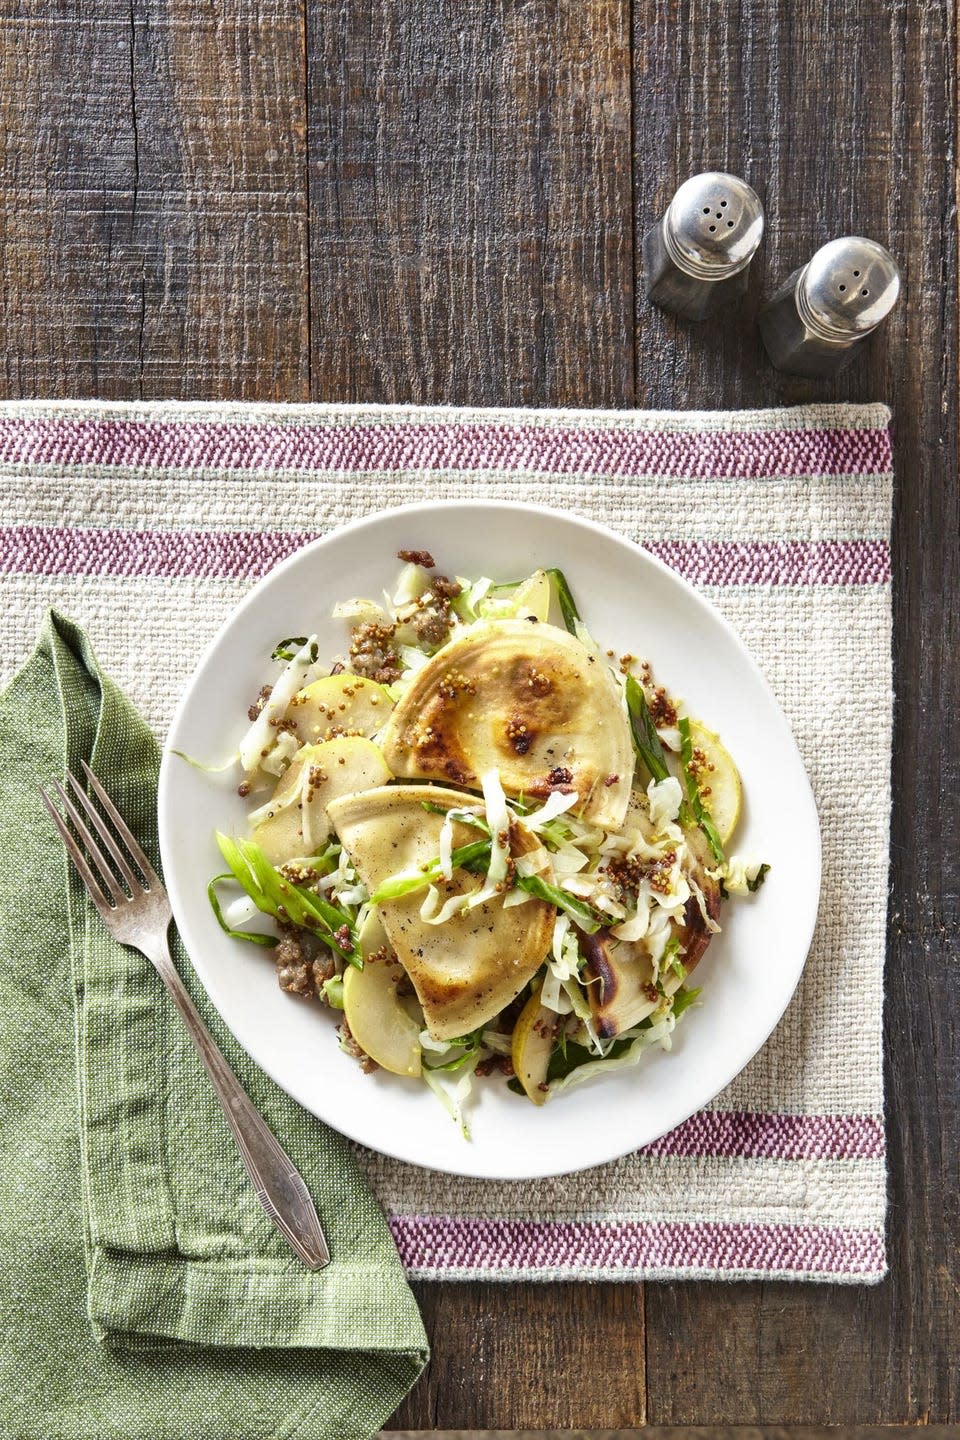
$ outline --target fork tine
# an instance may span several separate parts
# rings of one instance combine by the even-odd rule
[[[147,881],[150,888],[162,889],[162,882],[150,863],[149,859],[137,841],[112,800],[97,777],[86,762],[81,759],[81,764],[87,779],[104,808],[112,820],[121,838],[127,846],[134,861]]]
[[[119,847],[105,822],[88,797],[73,774],[68,772],[66,780],[83,810],[91,828],[110,853],[133,895],[139,893],[143,887],[142,881],[135,875],[127,857]]]
[[[105,920],[111,916],[112,908],[105,898],[104,893],[65,822],[45,791],[41,789],[40,794],[46,808],[62,840],[70,858],[81,878],[98,910]]]
[[[114,905],[119,904],[121,898],[127,899],[111,871],[107,860],[80,814],[59,782],[54,780],[52,785],[62,805],[82,839],[89,853],[100,872],[99,879],[102,890],[107,894]]]

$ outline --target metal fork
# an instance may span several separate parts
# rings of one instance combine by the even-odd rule
[[[67,779],[80,810],[57,781],[51,784],[98,872],[96,876],[63,817],[44,791],[40,793],[72,860],[107,927],[120,942],[139,951],[151,961],[166,986],[185,1023],[213,1085],[263,1209],[298,1256],[310,1269],[322,1269],[331,1259],[318,1217],[303,1179],[245,1093],[201,1019],[171,960],[167,934],[172,914],[165,888],[109,796],[87,764],[81,761],[88,782],[115,827],[121,846],[75,777],[68,773]],[[112,871],[100,845],[106,848],[126,886],[126,891]]]

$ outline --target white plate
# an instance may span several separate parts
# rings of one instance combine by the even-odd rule
[[[259,583],[223,627],[202,658],[174,719],[159,778],[159,828],[165,876],[182,938],[210,998],[243,1047],[282,1087],[316,1115],[363,1144],[406,1161],[465,1176],[517,1179],[565,1173],[611,1160],[659,1137],[713,1098],[745,1065],[774,1029],[798,982],[813,933],[820,885],[820,838],[813,798],[795,742],[773,694],[735,633],[705,599],[658,561],[597,525],[567,514],[490,501],[409,506],[358,521],[302,549]],[[380,593],[396,576],[398,548],[428,548],[445,572],[513,579],[540,565],[563,568],[585,620],[600,644],[650,660],[656,678],[722,736],[741,769],[746,801],[735,850],[771,863],[771,872],[758,896],[724,906],[723,927],[695,973],[703,995],[678,1028],[671,1053],[651,1050],[635,1069],[596,1079],[536,1109],[497,1078],[477,1085],[470,1117],[472,1140],[466,1141],[424,1085],[380,1072],[368,1076],[338,1049],[333,1015],[281,993],[268,954],[225,937],[207,906],[206,883],[222,866],[212,831],[244,833],[244,803],[236,796],[237,774],[207,776],[170,753],[176,749],[213,764],[232,753],[246,727],[246,707],[275,669],[268,657],[280,637],[317,631],[322,653],[343,651],[348,632],[328,615],[335,599]]]

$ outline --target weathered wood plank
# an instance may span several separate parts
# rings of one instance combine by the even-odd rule
[[[325,399],[494,404],[627,405],[633,401],[629,0],[582,0],[577,5],[491,0],[465,5],[447,0],[341,0],[310,4],[310,156],[313,395]]]
[[[650,1426],[630,1429],[577,1431],[574,1438],[569,1430],[508,1431],[504,1430],[383,1431],[378,1440],[438,1440],[909,1440],[916,1436],[915,1426],[845,1426],[841,1428],[802,1426],[690,1426],[664,1427]],[[923,1429],[923,1440],[956,1440],[956,1430],[949,1426],[931,1425]]]
[[[425,1378],[396,1413],[392,1426],[428,1429],[455,1426],[480,1429],[494,1425],[509,1430],[543,1426],[572,1427],[583,1413],[603,1414],[607,1426],[639,1425],[644,1421],[644,1375],[642,1286],[598,1287],[577,1284],[521,1285],[424,1285],[416,1287],[428,1333],[432,1336],[433,1360]]]
[[[633,0],[633,135],[627,1],[485,0],[468,7],[445,0],[309,0],[310,73],[301,6],[290,0],[232,0],[214,11],[154,0],[7,0],[0,10],[0,333],[3,395],[190,396],[705,407],[825,398],[891,399],[897,415],[896,605],[897,727],[887,1049],[891,1148],[891,1278],[880,1288],[648,1286],[646,1337],[637,1287],[420,1286],[435,1363],[397,1418],[399,1424],[638,1425],[644,1418],[643,1350],[647,1349],[649,1418],[655,1423],[956,1420],[960,1409],[957,1139],[958,937],[958,609],[954,200],[955,5],[926,0],[830,0],[806,7],[764,0]],[[684,176],[710,164],[739,170],[764,193],[771,223],[749,302],[713,326],[689,328],[633,303],[634,243]],[[887,239],[906,267],[906,304],[856,367],[828,386],[783,379],[765,365],[753,324],[759,296],[825,239],[846,229]]]
[[[812,398],[887,399],[895,410],[898,487],[894,532],[896,716],[894,820],[886,1046],[891,1185],[891,1276],[877,1288],[669,1285],[647,1287],[648,1416],[652,1424],[956,1421],[960,1404],[956,1348],[960,1325],[960,1218],[957,1187],[960,1096],[955,1059],[960,1021],[960,952],[957,721],[960,692],[956,460],[956,257],[953,199],[955,10],[933,0],[889,5],[879,0],[838,0],[818,6],[784,6],[775,0],[683,0],[671,6],[635,0],[636,199],[640,230],[664,206],[677,182],[706,166],[726,167],[749,178],[767,199],[768,229],[749,303],[710,327],[678,324],[638,303],[638,402],[653,405],[768,404]],[[753,322],[760,295],[833,235],[860,232],[889,244],[905,268],[905,299],[892,321],[855,366],[832,382],[818,384],[779,377],[762,357]]]
[[[1,386],[6,396],[305,398],[308,372],[304,51],[300,0],[232,0],[231,6],[202,10],[184,0],[82,0],[10,0],[0,32],[0,163],[3,312],[0,318]]]

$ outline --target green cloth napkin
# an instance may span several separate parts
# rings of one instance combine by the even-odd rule
[[[75,877],[39,799],[39,786],[88,760],[155,861],[158,750],[152,734],[102,670],[79,627],[51,611],[35,652],[0,700],[0,1332],[0,1435],[46,1440],[229,1440],[275,1437],[370,1437],[392,1412],[427,1362],[426,1335],[383,1216],[371,1196],[344,1139],[301,1109],[255,1067],[218,1020],[181,949],[174,951],[181,975],[237,1075],[303,1175],[318,1206],[333,1257],[327,1270],[311,1274],[288,1249],[258,1205],[219,1107],[178,1015],[147,960],[112,941]]]

